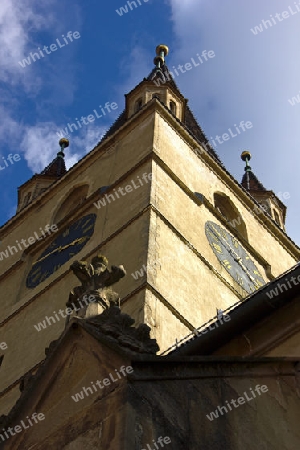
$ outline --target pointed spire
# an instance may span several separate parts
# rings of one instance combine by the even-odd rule
[[[18,203],[17,212],[21,211],[21,210],[27,206],[36,198],[49,188],[53,184],[67,172],[64,159],[64,149],[69,146],[69,140],[63,138],[59,140],[60,150],[57,154],[56,158],[39,174],[32,175],[34,176],[18,188]]]
[[[67,172],[64,159],[65,155],[63,150],[69,146],[69,140],[65,138],[61,138],[59,142],[60,147],[60,151],[58,152],[56,157],[39,175],[55,176],[59,178],[65,174]]]
[[[126,102],[125,109],[102,138],[100,142],[102,142],[120,129],[134,114],[141,109],[139,106],[136,112],[135,106],[138,98],[142,99],[142,107],[144,107],[153,97],[157,97],[160,102],[173,113],[180,122],[192,136],[195,140],[199,142],[210,155],[222,165],[222,164],[216,152],[211,145],[188,105],[188,101],[183,95],[177,85],[174,78],[174,74],[169,70],[165,61],[165,57],[169,54],[169,49],[167,45],[161,44],[156,47],[156,56],[154,59],[155,66],[147,77],[143,78],[143,80],[128,93],[125,94]],[[176,114],[171,110],[169,98],[174,95],[177,99],[177,112]]]
[[[147,79],[151,81],[152,81],[157,77],[161,79],[163,84],[164,83],[173,80],[172,76],[171,75],[165,62],[165,58],[169,53],[169,48],[165,44],[161,44],[156,47],[156,55],[153,62],[154,62],[155,67],[150,74]],[[178,89],[176,85],[174,84],[177,90]],[[159,82],[158,86],[161,84]]]
[[[241,155],[241,159],[246,162],[245,173],[242,179],[241,185],[248,191],[266,191],[265,187],[262,184],[254,174],[251,167],[250,168],[249,162],[251,158],[251,153],[248,151],[243,151]]]
[[[156,47],[156,56],[154,59],[154,63],[156,67],[156,69],[155,73],[158,74],[158,73],[162,75],[163,79],[164,77],[164,75],[161,69],[165,64],[165,56],[167,56],[169,52],[169,50],[167,46],[163,44],[161,44]]]
[[[267,190],[253,173],[251,168],[249,164],[249,160],[251,159],[251,155],[249,151],[243,151],[241,155],[241,159],[246,162],[245,173],[242,179],[241,185],[248,191],[250,195],[260,206],[265,215],[272,219],[284,232],[285,230],[284,226],[286,214],[286,207],[273,191]]]

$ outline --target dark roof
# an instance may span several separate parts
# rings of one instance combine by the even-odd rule
[[[154,69],[153,69],[146,79],[146,80],[151,81],[155,80],[153,79],[161,80],[160,83],[162,84],[166,84],[168,83],[173,89],[177,90],[181,97],[184,98],[179,89],[167,66],[165,63],[159,70],[156,66]]]
[[[193,114],[186,101],[184,119],[183,123],[188,130],[199,143],[205,145],[205,148],[208,152],[210,154],[221,163],[221,162],[217,154],[209,142],[205,134],[195,118]],[[156,81],[161,80],[161,82],[170,86],[178,93],[180,97],[184,98],[179,89],[166,64],[165,64],[159,69],[156,67],[154,68],[147,78],[147,80],[152,81],[156,79]]]
[[[247,191],[266,191],[266,189],[256,176],[252,171],[253,170],[246,170],[244,174],[242,179],[241,184]]]
[[[202,129],[195,118],[191,110],[187,104],[187,101],[185,101],[185,108],[184,121],[180,123],[188,130],[195,140],[202,144],[209,154],[221,164],[222,164],[217,154],[209,142]],[[149,75],[140,82],[131,92],[145,82],[152,82],[156,79],[161,80],[161,82],[173,88],[180,97],[185,100],[170,73],[167,65],[163,65],[161,69],[154,68]],[[116,132],[120,127],[126,123],[126,109],[121,114],[109,129],[103,137],[100,142],[103,142],[107,138]]]
[[[65,162],[63,157],[58,155],[62,152],[58,152],[57,156],[56,157],[43,171],[38,174],[34,174],[31,178],[26,181],[20,186],[18,187],[18,191],[19,190],[27,184],[29,184],[33,179],[41,180],[44,176],[48,178],[49,179],[53,178],[54,180],[55,181],[60,178],[65,174],[67,173],[67,168],[66,170]]]
[[[202,129],[199,125],[192,112],[189,107],[190,106],[186,106],[185,117],[185,122],[184,122],[187,128],[198,142],[205,145],[205,148],[211,156],[212,156],[216,159],[221,163],[221,161],[219,157],[209,142],[205,134]]]
[[[110,136],[114,134],[119,128],[125,124],[126,120],[126,110],[124,109],[123,111],[112,125],[104,135],[100,141],[97,145],[98,145]]]
[[[59,151],[55,159],[39,174],[41,175],[54,176],[58,178],[59,178],[64,175],[67,171],[65,164],[63,152]]]

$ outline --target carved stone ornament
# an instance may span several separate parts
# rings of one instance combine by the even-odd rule
[[[75,261],[70,267],[74,274],[81,282],[81,286],[77,286],[70,292],[68,301],[66,304],[67,307],[72,309],[76,316],[84,318],[100,314],[106,309],[112,305],[119,305],[119,295],[109,287],[117,282],[126,275],[126,271],[122,265],[118,266],[111,265],[111,270],[108,269],[108,262],[107,258],[100,254],[92,258],[91,264],[85,261]],[[67,324],[71,317],[68,314],[66,322]]]
[[[155,354],[159,351],[159,347],[155,339],[151,339],[150,334],[151,328],[146,324],[140,324],[136,329],[134,326],[135,320],[130,316],[121,312],[120,308],[116,306],[111,306],[105,310],[102,314],[88,319],[87,323],[97,328],[101,332],[123,347],[126,347],[134,352],[150,354]]]

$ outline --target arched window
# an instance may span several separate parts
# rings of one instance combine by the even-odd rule
[[[53,223],[56,224],[66,216],[72,211],[76,209],[79,205],[85,201],[88,191],[89,187],[86,183],[85,185],[79,186],[73,189],[73,190],[62,203],[56,212],[53,218]]]
[[[160,99],[161,101],[161,94],[159,93],[153,93],[152,96],[152,98],[156,97]]]
[[[273,209],[274,218],[275,222],[280,226],[281,226],[280,219],[278,213],[274,210]]]
[[[170,107],[171,112],[176,116],[176,104],[175,102],[171,100],[169,105]]]
[[[142,107],[143,103],[142,98],[139,98],[135,103],[135,105],[134,112],[138,112]]]
[[[226,194],[220,193],[214,193],[214,201],[215,207],[222,215],[230,225],[236,229],[241,236],[248,240],[247,229],[244,221],[241,215],[238,210],[234,204]]]
[[[27,206],[30,200],[32,194],[33,193],[29,192],[25,195],[23,203],[24,208],[26,206]]]
[[[270,215],[271,215],[270,205],[269,204],[268,200],[263,200],[258,202],[262,210],[266,213]]]
[[[41,188],[39,192],[39,194],[41,194],[47,190],[49,188]]]

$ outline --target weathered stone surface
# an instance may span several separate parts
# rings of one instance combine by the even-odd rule
[[[87,320],[87,324],[93,325],[102,332],[114,338],[121,347],[125,347],[135,352],[151,354],[155,354],[159,351],[159,347],[156,342],[156,340],[150,338],[150,332],[151,330],[149,326],[145,324],[141,324],[136,328],[132,326],[136,321],[128,315],[121,313],[120,307],[112,306],[106,309],[102,314],[94,317]]]
[[[295,395],[294,389],[299,389],[300,385],[295,374],[293,363],[285,363],[279,364],[274,361],[267,364],[256,361],[245,363],[240,360],[218,364],[214,361],[200,361],[154,364],[150,363],[134,363],[134,373],[131,382],[129,400],[134,410],[136,430],[134,450],[146,449],[148,443],[152,449],[159,436],[170,436],[171,444],[164,449],[189,450],[207,449],[212,450],[271,450],[294,450],[300,446],[300,432],[297,423],[300,413],[300,399],[299,392]],[[245,392],[252,398],[250,387],[254,391],[256,385],[267,385],[268,391],[235,408],[232,404],[230,409],[211,421],[206,417],[213,411],[231,401],[243,396]],[[249,367],[253,373],[249,373]]]
[[[299,447],[300,383],[298,362],[275,359],[209,358],[165,358],[157,356],[141,356],[131,359],[102,344],[95,345],[95,340],[79,326],[48,362],[46,369],[35,381],[26,397],[20,402],[13,418],[14,425],[34,411],[45,413],[45,421],[7,440],[0,450],[51,450],[55,448],[63,450],[137,450],[153,448],[159,437],[168,436],[171,440],[170,446],[165,445],[165,450],[212,450],[294,450]],[[134,367],[133,373],[94,393],[90,393],[75,403],[70,396],[91,385],[91,381],[102,380],[122,365]],[[206,417],[223,406],[228,408],[211,421]],[[247,398],[244,404],[228,407],[231,401],[241,397]],[[256,385],[267,385],[268,391],[257,395],[255,390]],[[1,426],[7,428],[8,424],[4,421]],[[255,398],[249,388],[256,394]]]
[[[123,266],[111,266],[111,272],[108,268],[108,261],[106,257],[100,254],[93,258],[90,264],[85,261],[76,261],[70,266],[73,272],[83,285],[77,286],[71,290],[66,306],[76,311],[75,315],[83,318],[99,314],[111,305],[119,303],[120,299],[118,294],[109,287],[117,282],[127,274]],[[92,295],[94,301],[96,301],[97,305],[88,302]],[[67,315],[66,324],[68,323],[71,315]]]
[[[126,376],[117,377],[115,370],[123,366],[128,367],[131,360],[124,354],[112,351],[111,347],[101,344],[80,326],[75,329],[71,327],[61,343],[48,356],[44,364],[35,376],[30,381],[23,392],[21,397],[9,415],[2,421],[2,427],[15,426],[34,412],[45,414],[45,420],[10,438],[0,445],[1,450],[29,450],[33,445],[37,450],[72,449],[82,448],[92,450],[96,448],[111,449],[121,448],[121,444],[124,440],[124,426],[126,419]],[[97,393],[88,391],[84,398],[75,402],[71,396],[83,391],[83,387],[91,389],[92,383],[107,378],[110,374],[114,375],[110,385],[103,385],[103,389],[97,388]]]

